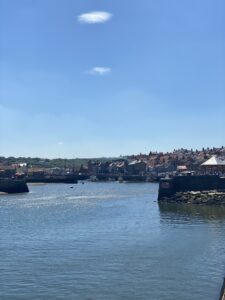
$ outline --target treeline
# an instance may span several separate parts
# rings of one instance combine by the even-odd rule
[[[21,164],[25,163],[29,165],[28,166],[48,168],[56,167],[63,168],[78,168],[82,165],[86,165],[88,161],[88,159],[78,159],[80,158],[72,159],[64,159],[60,158],[54,159],[44,159],[36,157],[35,158],[27,157],[0,157],[0,164],[8,165],[17,164]]]
[[[90,160],[89,158],[85,158],[65,159],[61,158],[51,159],[46,159],[35,157],[36,158],[26,157],[5,157],[1,156],[0,159],[0,164],[7,165],[17,164],[21,164],[25,163],[29,165],[27,166],[46,168],[51,168],[56,167],[63,168],[78,169],[82,166],[86,166],[88,161]],[[99,158],[98,161],[106,161],[110,158]]]

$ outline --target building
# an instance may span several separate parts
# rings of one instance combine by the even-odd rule
[[[131,162],[130,162],[127,167],[127,170],[129,174],[140,175],[144,175],[146,172],[147,166],[146,162],[145,162],[141,160],[135,160]]]
[[[122,161],[115,161],[110,163],[108,168],[109,172],[109,173],[114,174],[122,174],[126,173],[127,165],[127,163],[128,162],[120,160]]]
[[[182,173],[182,172],[186,172],[187,171],[187,167],[184,165],[180,165],[178,166],[177,167],[177,172]]]
[[[201,164],[201,166],[206,172],[215,173],[225,173],[225,158],[223,157],[212,156],[212,157],[205,162]]]
[[[16,172],[16,168],[14,166],[6,165],[0,165],[0,178],[10,178],[14,177]]]

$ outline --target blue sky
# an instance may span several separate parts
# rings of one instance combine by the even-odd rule
[[[144,152],[152,150],[167,151],[182,147],[197,148],[223,145],[225,139],[225,2],[221,0],[122,0],[85,0],[19,0],[0,0],[0,40],[1,44],[0,61],[0,155],[55,157],[85,157],[114,156]]]

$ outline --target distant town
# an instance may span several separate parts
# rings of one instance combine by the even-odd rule
[[[204,148],[200,150],[186,149],[181,148],[168,153],[150,151],[148,154],[141,154],[115,158],[81,159],[50,159],[18,157],[0,157],[0,178],[24,178],[36,181],[40,181],[45,178],[49,179],[54,178],[59,181],[62,179],[76,177],[76,179],[83,179],[94,178],[102,180],[118,180],[118,177],[123,177],[132,178],[137,180],[141,178],[148,181],[154,181],[167,175],[181,173],[196,172],[194,173],[205,171],[202,164],[213,156],[219,157],[223,160],[225,157],[225,149],[223,146],[218,148]]]

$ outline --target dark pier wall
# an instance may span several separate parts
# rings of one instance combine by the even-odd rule
[[[58,176],[46,176],[40,177],[34,176],[30,176],[26,178],[26,181],[29,183],[67,183],[72,184],[77,183],[77,179],[73,176],[74,177]]]
[[[212,190],[216,190],[225,189],[225,179],[215,175],[206,175],[202,176],[177,176],[173,178],[165,179],[161,179],[159,185],[159,190],[158,197],[159,201],[161,197],[169,197],[173,196],[176,192],[197,191]]]
[[[9,193],[7,194],[16,193],[22,193],[29,192],[28,186],[27,185],[25,181],[21,180],[4,179],[0,179],[0,192]]]
[[[98,180],[107,181],[111,179],[116,180],[116,181],[120,179],[124,181],[133,182],[144,182],[146,181],[148,177],[143,175],[127,175],[109,174],[105,174],[101,173],[103,174],[97,174],[96,176]]]

